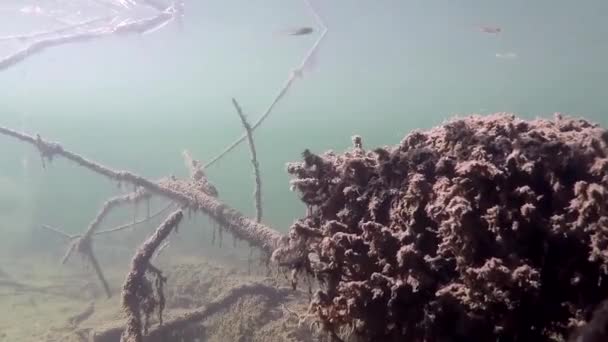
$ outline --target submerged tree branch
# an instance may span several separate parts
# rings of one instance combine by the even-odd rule
[[[248,295],[253,296],[263,296],[268,298],[273,301],[279,302],[287,300],[293,292],[290,288],[278,288],[274,286],[261,283],[249,283],[238,285],[231,288],[214,300],[201,307],[185,312],[169,319],[160,326],[155,326],[143,337],[143,341],[155,341],[166,340],[172,336],[172,332],[180,331],[190,325],[199,323],[216,314],[225,308],[235,304],[241,298]],[[108,341],[124,332],[125,328],[124,326],[110,328],[95,333],[94,341]]]
[[[261,180],[259,168],[259,163],[257,159],[257,155],[255,146],[253,138],[253,133],[251,127],[242,111],[241,107],[233,97],[232,101],[238,115],[245,129],[247,134],[251,157],[251,161],[254,173],[255,181],[255,187],[254,194],[256,213],[256,221],[261,222],[263,214],[261,188]]]
[[[146,1],[144,5],[158,9],[158,13],[151,17],[139,19],[129,19],[118,22],[118,17],[108,18],[99,18],[90,20],[60,28],[47,31],[2,37],[1,40],[31,40],[36,38],[43,37],[30,43],[20,50],[0,59],[0,71],[7,69],[15,65],[36,54],[40,53],[49,48],[69,44],[83,42],[100,39],[110,36],[130,34],[144,34],[156,31],[182,15],[183,7],[181,0],[179,0],[164,8],[159,8],[158,2]],[[99,22],[106,24],[102,26],[93,27],[83,31],[78,30]]]
[[[127,325],[121,337],[121,342],[143,342],[143,326],[141,317],[142,303],[150,294],[146,292],[145,279],[146,272],[150,271],[150,260],[159,246],[177,226],[183,218],[183,214],[181,210],[177,210],[166,219],[157,229],[152,236],[147,239],[138,250],[131,263],[131,267],[123,286],[122,297],[122,306],[127,315]],[[160,271],[155,268],[155,273],[159,276]]]
[[[64,149],[59,143],[43,140],[39,135],[35,137],[0,126],[0,134],[11,137],[30,144],[38,148],[44,160],[52,160],[55,156],[60,156],[94,172],[113,180],[124,183],[129,183],[145,190],[152,194],[165,197],[185,207],[201,211],[228,230],[239,239],[246,240],[252,245],[260,249],[269,255],[285,243],[284,235],[273,229],[247,217],[238,211],[201,190],[196,183],[188,182],[175,179],[168,179],[162,180],[157,183],[139,175],[126,171],[117,171],[87,159],[71,151]]]
[[[105,17],[101,18],[97,18],[81,22],[51,30],[35,32],[24,34],[17,34],[4,36],[0,37],[0,41],[21,41],[30,40],[41,37],[55,35],[67,32],[92,25],[97,23],[104,22],[111,22],[114,18]]]
[[[104,276],[103,272],[95,255],[94,254],[92,237],[96,232],[102,221],[113,208],[125,202],[135,202],[150,196],[146,191],[136,191],[136,192],[112,198],[105,202],[98,214],[90,224],[85,232],[81,237],[71,238],[73,240],[63,258],[62,264],[64,264],[75,250],[78,252],[90,262],[93,267],[96,274],[102,284],[107,296],[111,298],[111,292],[107,281]]]
[[[193,158],[188,150],[184,150],[182,154],[184,159],[186,168],[189,170],[191,180],[197,183],[197,185],[201,190],[209,195],[217,198],[219,194],[216,188],[208,179],[206,175],[203,167],[201,163],[197,160]]]

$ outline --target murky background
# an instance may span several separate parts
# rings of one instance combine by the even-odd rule
[[[329,31],[310,65],[255,134],[263,184],[264,222],[283,232],[305,210],[290,190],[284,163],[298,159],[305,148],[317,151],[346,148],[353,133],[363,135],[365,147],[395,143],[414,128],[429,128],[456,114],[514,112],[525,117],[548,116],[558,112],[580,115],[607,126],[608,52],[607,1],[595,0],[581,2],[546,0],[478,1],[318,0],[312,2],[324,19]],[[170,175],[188,176],[180,153],[186,149],[203,162],[213,157],[242,133],[242,127],[231,103],[231,97],[238,99],[250,121],[258,118],[318,37],[319,28],[304,1],[187,0],[182,26],[174,22],[151,34],[114,37],[50,48],[0,72],[0,125],[59,141],[67,148],[113,168],[130,170],[152,179]],[[33,270],[47,261],[59,273],[63,266],[57,265],[66,245],[62,238],[39,227],[45,223],[75,234],[83,231],[106,199],[121,192],[115,184],[61,159],[42,169],[37,150],[0,136],[0,269],[7,269],[26,256]],[[209,177],[219,190],[221,199],[245,213],[253,214],[253,181],[247,146],[243,144],[208,170]],[[210,243],[212,229],[204,218],[195,216],[177,236],[168,253],[199,254],[246,264],[248,249],[243,243],[233,249],[229,235],[222,247]],[[102,264],[126,266],[134,248],[159,220],[132,231],[95,242]],[[13,11],[26,5],[21,1],[3,1],[0,10],[0,36],[36,31],[52,25],[47,19]],[[135,208],[129,207],[115,213],[105,225],[109,227],[132,219]],[[1,41],[0,58],[23,48],[22,42]],[[303,26],[316,28],[311,35],[291,36],[284,32]],[[163,208],[163,200],[154,200],[152,209]],[[48,3],[28,1],[27,5],[46,7]],[[484,28],[500,27],[499,33],[484,32]],[[137,208],[141,217],[146,208]]]

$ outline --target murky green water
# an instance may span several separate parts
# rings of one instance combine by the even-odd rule
[[[262,174],[265,222],[284,232],[304,210],[290,190],[284,163],[298,159],[305,147],[315,151],[347,148],[352,134],[362,134],[366,146],[395,144],[412,129],[431,127],[456,114],[508,111],[527,117],[544,116],[557,112],[579,115],[608,126],[607,77],[608,44],[605,17],[608,12],[608,1],[457,1],[338,0],[315,2],[330,31],[315,58],[315,66],[303,73],[255,135]],[[203,161],[210,159],[243,132],[230,100],[237,97],[249,119],[254,121],[271,102],[275,94],[318,36],[318,31],[308,36],[287,36],[276,33],[285,28],[316,25],[303,1],[188,1],[182,29],[173,23],[152,34],[110,38],[49,49],[0,72],[0,124],[59,141],[67,148],[114,168],[131,170],[146,177],[187,176],[180,153],[186,148]],[[60,159],[42,171],[39,156],[33,148],[0,136],[0,246],[8,255],[32,248],[37,254],[60,255],[63,247],[55,237],[39,230],[41,224],[53,224],[73,233],[83,230],[106,198],[117,193],[116,185]],[[243,144],[207,171],[225,202],[252,215],[253,182],[247,147]],[[22,24],[18,17],[0,11],[1,34],[10,34]],[[497,25],[503,30],[497,35],[479,31],[482,25]],[[2,54],[12,53],[13,46],[3,45]],[[130,208],[114,221],[132,216]],[[200,242],[207,248],[219,248]]]

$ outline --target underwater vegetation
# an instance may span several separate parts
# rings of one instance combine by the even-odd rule
[[[410,132],[398,145],[367,150],[361,137],[354,135],[352,148],[340,154],[331,151],[320,155],[305,150],[302,161],[288,164],[287,171],[293,176],[292,185],[308,208],[307,216],[295,221],[287,235],[242,214],[221,201],[216,188],[207,180],[202,164],[185,152],[186,163],[191,171],[191,179],[170,178],[153,181],[126,171],[116,171],[64,149],[60,144],[0,127],[0,133],[36,146],[45,160],[61,156],[102,176],[138,187],[134,193],[107,201],[85,234],[74,238],[70,249],[89,259],[103,284],[102,270],[94,261],[92,246],[95,228],[113,206],[154,196],[166,197],[179,206],[144,243],[135,255],[121,295],[127,318],[121,341],[146,341],[149,317],[156,311],[159,323],[163,321],[165,275],[150,262],[155,251],[184,218],[183,210],[201,212],[220,224],[224,230],[264,252],[273,264],[292,273],[291,284],[295,289],[302,274],[316,277],[321,288],[311,298],[308,312],[296,313],[317,320],[333,340],[396,341],[564,341],[571,337],[577,341],[597,341],[606,339],[606,304],[608,261],[608,131],[583,119],[564,118],[524,120],[505,113],[457,118],[431,130]],[[229,296],[241,296],[256,290],[281,298],[286,289],[247,284],[233,288]],[[187,322],[206,318],[206,312],[196,312],[149,331],[184,326]]]
[[[325,285],[312,302],[311,308],[330,330],[343,325],[351,325],[353,333],[371,341],[564,341],[573,329],[584,324],[607,293],[608,239],[608,131],[584,120],[565,119],[524,121],[510,114],[459,118],[426,132],[412,132],[396,146],[365,150],[360,137],[353,137],[354,148],[341,154],[329,152],[319,156],[305,151],[303,162],[289,164],[288,172],[295,177],[293,185],[309,208],[309,215],[293,224],[291,239],[314,257],[302,260],[302,269],[315,274]]]

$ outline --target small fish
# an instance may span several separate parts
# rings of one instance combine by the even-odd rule
[[[491,34],[498,34],[502,32],[502,30],[500,27],[492,26],[483,26],[479,27],[479,29],[481,32]]]
[[[296,28],[279,31],[283,34],[294,36],[297,36],[308,35],[314,32],[314,29],[311,27],[299,27],[301,28]]]

